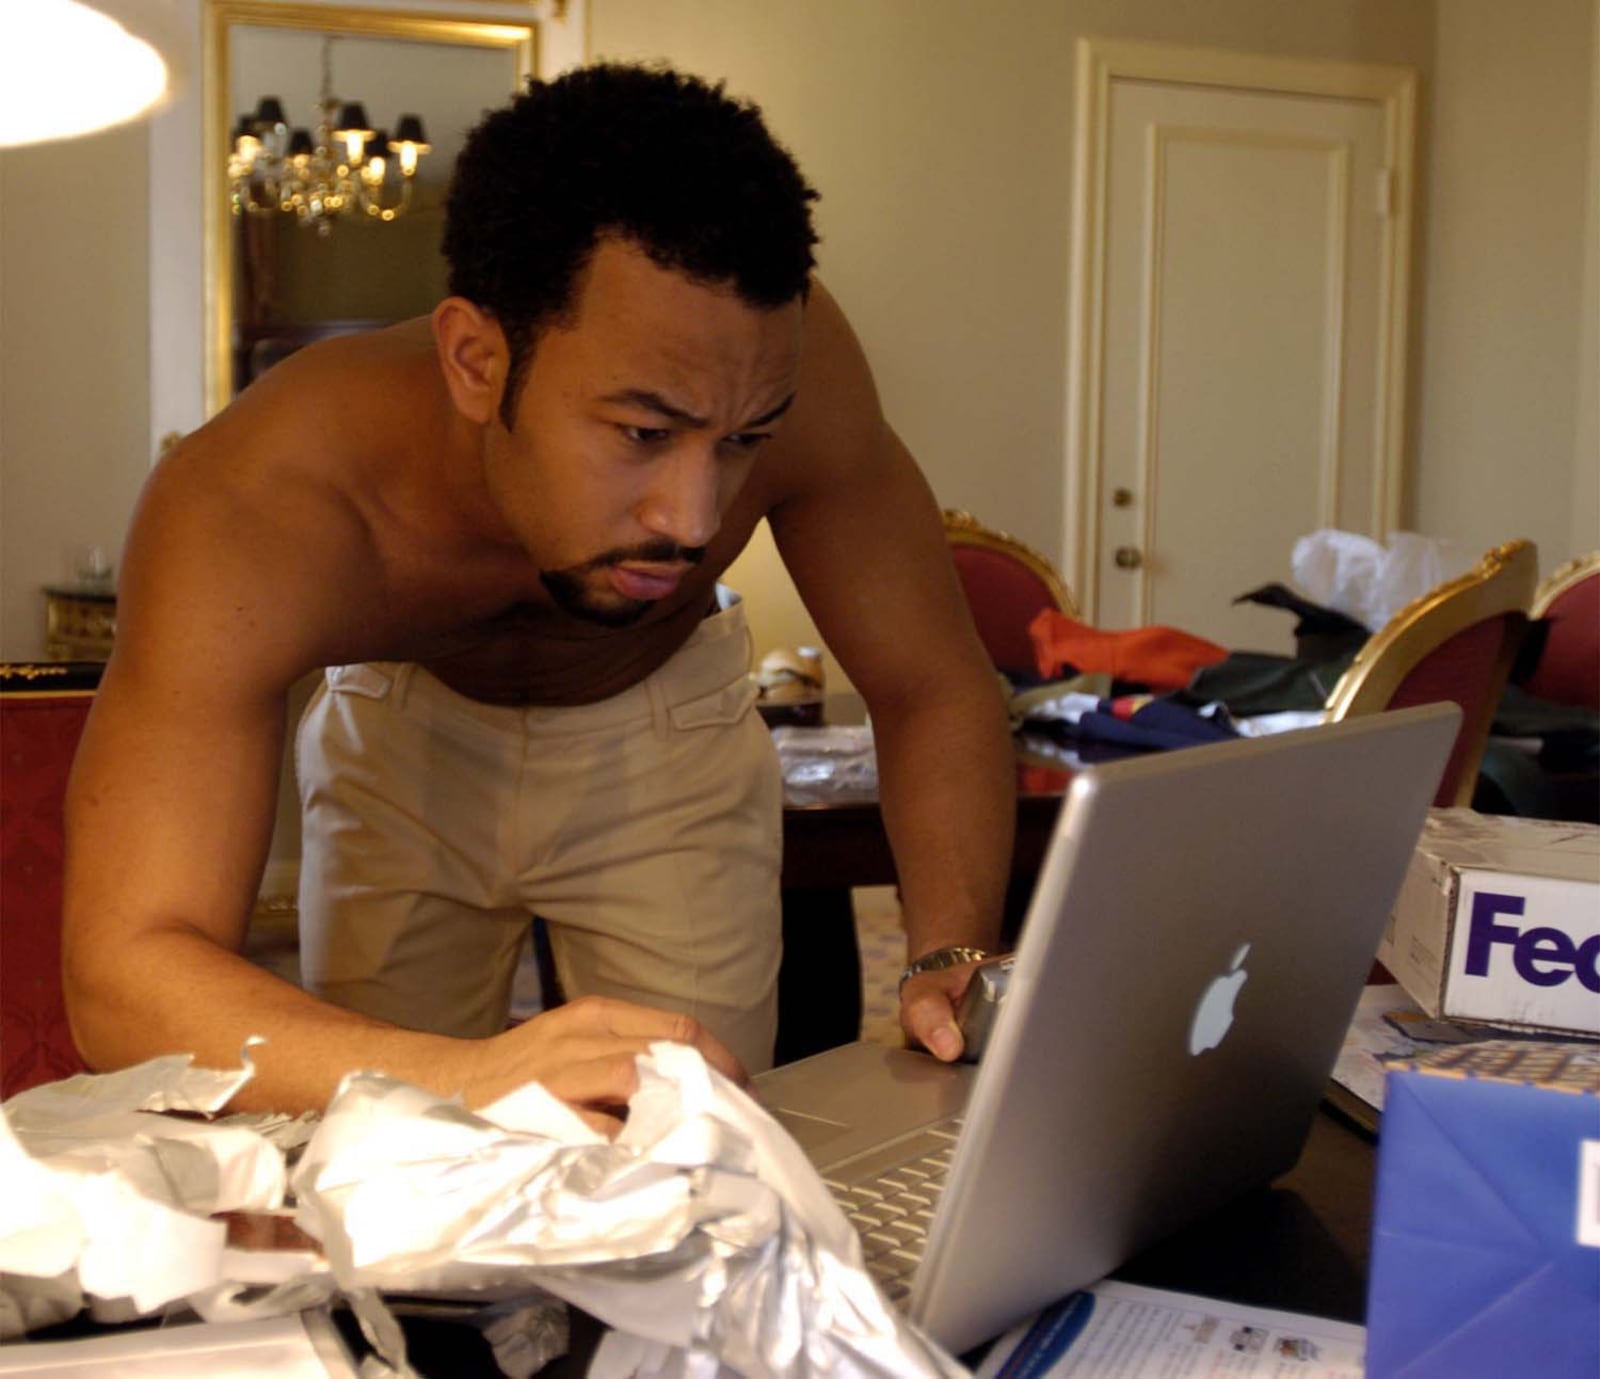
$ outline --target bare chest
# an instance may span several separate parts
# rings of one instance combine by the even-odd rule
[[[741,493],[700,563],[675,592],[627,626],[606,627],[559,610],[544,591],[537,570],[520,550],[473,556],[431,540],[424,524],[413,524],[402,541],[392,529],[378,528],[373,566],[381,574],[346,625],[343,648],[328,660],[391,660],[416,662],[457,692],[485,703],[525,706],[585,704],[605,699],[641,681],[671,657],[716,606],[717,580],[745,546],[755,526],[770,506],[770,494],[754,483]]]
[[[640,681],[671,657],[716,605],[710,583],[696,595],[684,594],[634,625],[623,628],[593,628],[540,607],[514,606],[484,620],[429,639],[413,647],[403,659],[415,660],[450,688],[481,702],[519,706],[584,704],[605,699]]]

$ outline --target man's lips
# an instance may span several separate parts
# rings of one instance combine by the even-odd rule
[[[608,567],[608,572],[613,588],[620,594],[629,599],[647,601],[659,600],[674,592],[691,567],[687,564],[664,565],[624,563]]]

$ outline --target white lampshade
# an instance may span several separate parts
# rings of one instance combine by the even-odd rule
[[[159,15],[161,0],[146,0],[138,7],[121,0],[27,0],[25,4],[0,2],[0,146],[14,146],[91,133],[148,113],[165,99],[175,84],[170,64],[138,17]]]

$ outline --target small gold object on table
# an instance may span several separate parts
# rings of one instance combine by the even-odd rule
[[[81,584],[44,587],[47,617],[45,655],[50,661],[103,661],[109,658],[116,629],[116,594],[114,589],[103,585]]]
[[[757,708],[768,727],[784,725],[816,726],[822,723],[825,691],[823,660],[820,649],[812,647],[774,650],[765,656],[754,674],[759,693]]]

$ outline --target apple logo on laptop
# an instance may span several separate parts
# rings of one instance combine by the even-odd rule
[[[1247,942],[1240,946],[1234,955],[1227,973],[1213,979],[1207,986],[1195,1010],[1189,1034],[1189,1051],[1193,1056],[1220,1045],[1233,1023],[1235,999],[1249,975],[1242,967],[1251,945]]]

